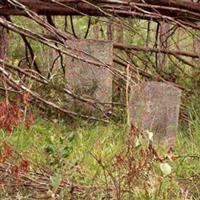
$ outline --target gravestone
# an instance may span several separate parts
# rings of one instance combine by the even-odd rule
[[[153,82],[145,82],[132,87],[131,90],[129,106],[130,123],[142,130],[148,130],[154,133],[154,142],[160,144],[158,143],[162,143],[167,145],[173,145],[176,140],[176,133],[178,125],[179,112],[181,95],[181,90],[169,84],[164,83],[160,82],[156,82],[152,81]]]
[[[112,99],[112,73],[106,68],[102,66],[97,66],[93,64],[85,62],[79,59],[68,57],[66,59],[66,73],[67,87],[73,94],[77,95],[81,98],[83,98],[93,102],[98,102],[95,107],[91,104],[85,103],[74,98],[68,95],[67,98],[68,104],[72,109],[72,107],[76,108],[79,107],[80,111],[89,112],[99,109],[104,111],[109,110],[111,105]],[[97,62],[99,60],[105,64],[112,65],[113,59],[113,46],[112,42],[101,41],[91,40],[77,40],[72,42],[69,46],[73,46],[76,51],[76,55],[80,56],[92,61]]]

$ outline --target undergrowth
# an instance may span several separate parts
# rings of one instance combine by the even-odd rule
[[[195,199],[200,199],[200,168],[199,164],[200,154],[200,119],[194,111],[187,129],[179,131],[177,135],[177,142],[175,148],[167,148],[164,146],[154,146],[152,132],[142,132],[133,126],[128,128],[124,123],[120,123],[112,122],[106,125],[99,123],[90,123],[83,121],[79,121],[79,123],[73,123],[56,119],[51,120],[37,117],[34,122],[32,114],[28,114],[27,109],[31,100],[25,93],[15,103],[9,102],[4,102],[0,103],[0,172],[0,199],[50,199],[54,200],[61,199],[105,199],[130,200],[135,199],[142,200]]]
[[[54,120],[51,122],[47,120],[38,118],[30,128],[28,129],[22,124],[14,128],[13,134],[9,134],[4,130],[0,128],[0,138],[2,142],[1,154],[3,151],[4,144],[9,145],[15,153],[11,158],[5,158],[6,162],[17,163],[16,166],[20,167],[20,163],[27,161],[30,171],[48,172],[49,176],[48,189],[44,194],[54,199],[145,199],[200,199],[200,182],[199,176],[200,168],[199,164],[200,140],[199,136],[200,128],[199,117],[191,122],[187,132],[180,132],[177,136],[177,143],[173,150],[170,150],[162,147],[155,149],[151,144],[151,137],[144,137],[133,126],[128,135],[126,125],[114,123],[107,125],[97,123],[93,124],[80,121],[79,125],[74,126],[65,122]],[[12,191],[4,189],[6,184],[1,181],[1,199],[27,199],[46,198],[38,192],[36,192],[16,186],[18,189]],[[66,178],[69,184],[60,189],[59,186]]]

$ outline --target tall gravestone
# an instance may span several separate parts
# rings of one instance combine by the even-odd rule
[[[96,102],[95,107],[91,104],[85,103],[79,100],[68,95],[66,100],[69,102],[69,106],[77,108],[78,107],[81,111],[88,112],[94,111],[98,109],[105,111],[109,109],[112,101],[112,78],[113,78],[112,74],[106,67],[102,66],[98,66],[83,61],[75,58],[67,57],[66,60],[66,73],[67,87],[73,94],[77,95],[81,98],[87,99],[92,102]],[[79,56],[95,62],[99,62],[93,58],[95,58],[105,64],[112,65],[113,59],[113,46],[112,42],[101,41],[91,40],[75,40],[72,45],[77,52],[75,54]]]
[[[153,82],[145,82],[132,87],[131,92],[129,106],[130,122],[138,128],[144,130],[148,130],[154,133],[154,141],[157,143],[162,143],[168,145],[173,145],[176,140],[176,133],[178,125],[179,112],[181,95],[181,90],[169,84],[164,83],[160,82],[156,82],[152,81]]]

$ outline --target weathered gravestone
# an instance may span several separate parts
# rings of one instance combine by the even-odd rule
[[[169,146],[174,144],[176,140],[176,133],[178,125],[179,111],[180,106],[181,90],[169,84],[158,82],[153,82],[148,82],[142,83],[132,87],[131,92],[129,106],[130,122],[138,128],[144,130],[148,130],[154,133],[154,142],[161,143],[165,144]]]
[[[83,61],[75,58],[67,57],[66,60],[66,73],[67,87],[73,94],[77,95],[81,98],[87,99],[87,100],[95,102],[100,102],[94,105],[85,103],[74,98],[68,95],[67,97],[70,107],[78,108],[82,111],[87,112],[95,111],[97,107],[104,111],[111,108],[110,107],[112,100],[112,73],[106,68],[102,66],[98,66]],[[113,46],[112,42],[99,41],[91,40],[78,40],[72,43],[71,46],[73,45],[74,49],[78,51],[77,55],[79,56],[95,62],[99,62],[93,58],[95,58],[108,65],[112,65],[113,59]]]

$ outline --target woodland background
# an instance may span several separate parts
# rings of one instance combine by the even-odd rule
[[[199,100],[200,90],[200,32],[200,7],[198,2],[163,0],[157,2],[149,0],[145,1],[43,1],[9,0],[0,2],[0,88],[1,92],[0,115],[0,136],[1,140],[0,167],[0,199],[149,199],[200,199],[199,183],[200,118],[199,114],[200,108]],[[113,73],[113,108],[112,113],[98,113],[93,115],[66,109],[66,94],[70,94],[82,101],[93,105],[97,103],[84,98],[65,89],[67,81],[65,75],[65,56],[78,57],[78,50],[73,44],[68,42],[86,38],[91,39],[112,41],[114,49],[112,66],[82,55],[80,59],[87,62],[106,67]],[[182,100],[176,146],[171,150],[163,146],[152,146],[149,138],[142,137],[140,131],[128,128],[127,117],[127,106],[129,90],[129,83],[134,84],[152,80],[170,83],[182,90]]]

